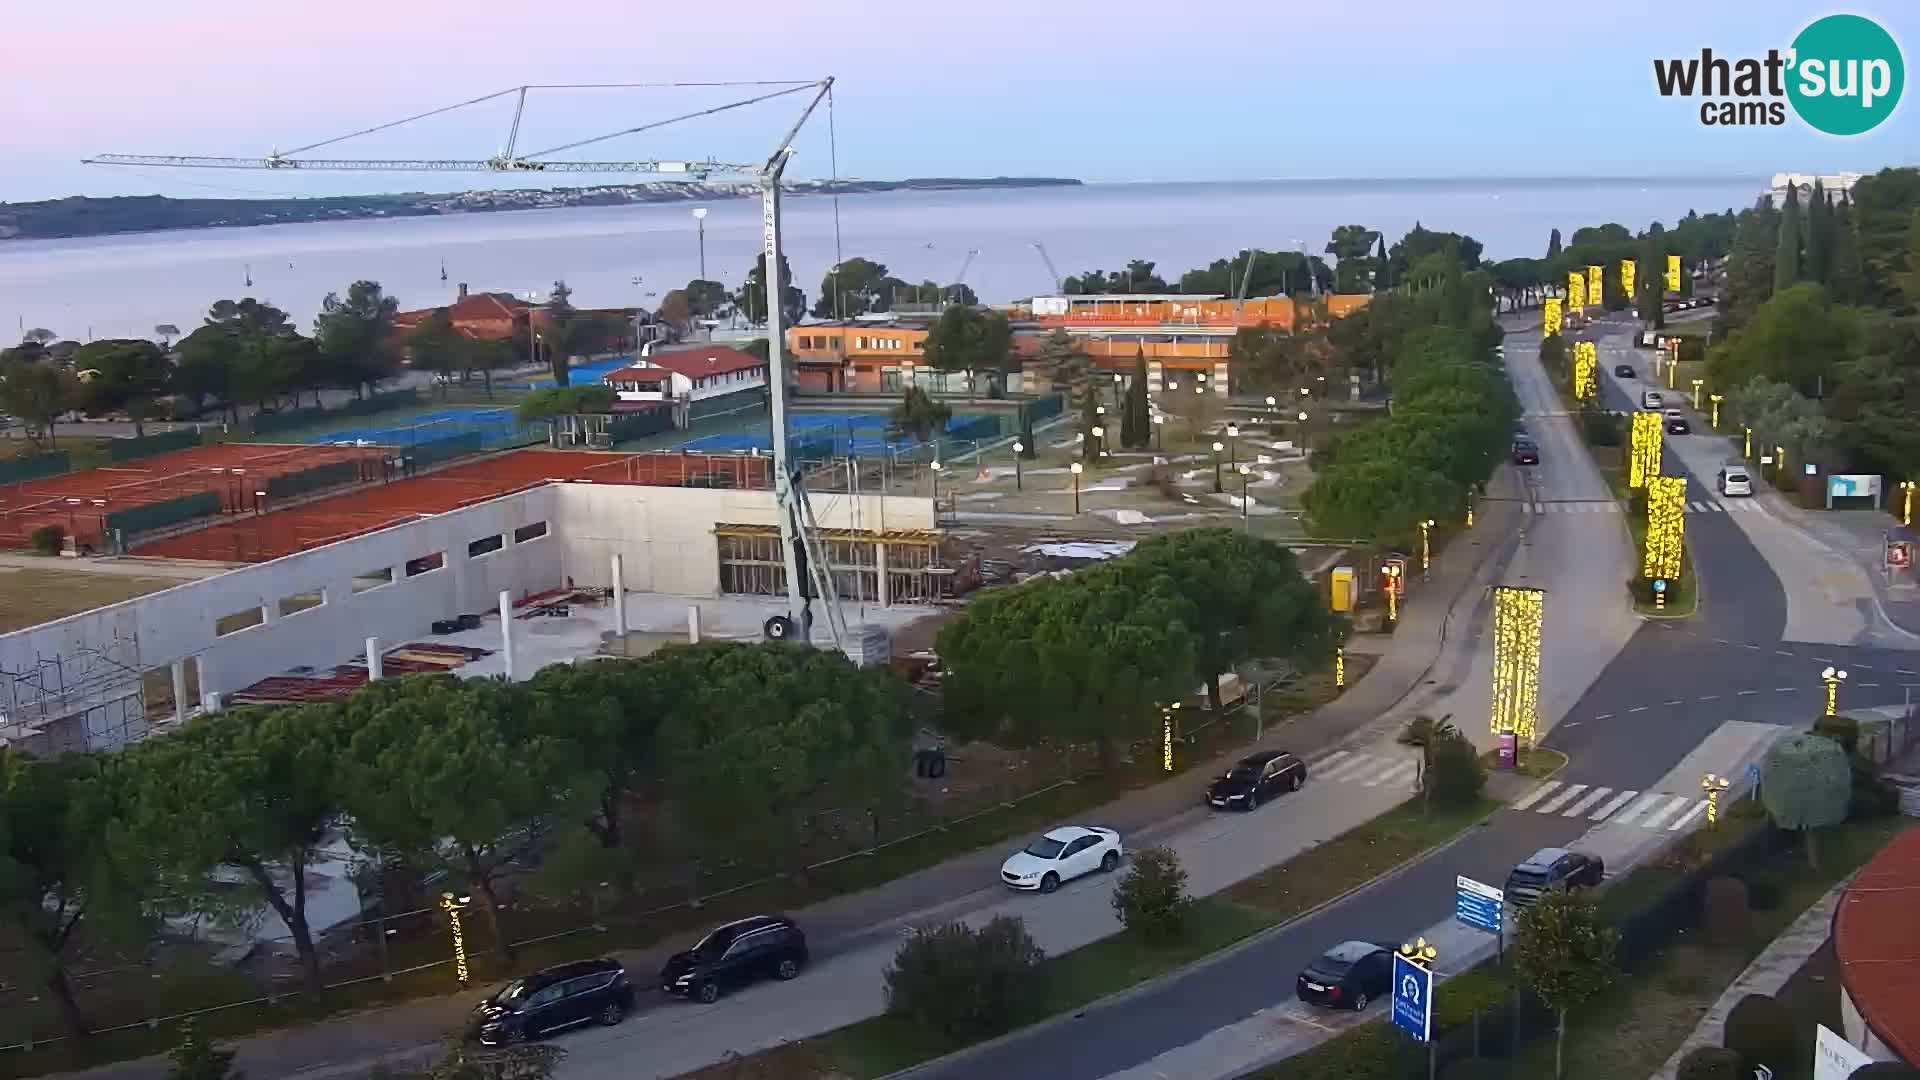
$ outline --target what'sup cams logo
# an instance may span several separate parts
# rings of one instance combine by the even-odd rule
[[[1904,61],[1897,42],[1880,24],[1859,15],[1834,14],[1816,20],[1801,31],[1787,50],[1769,49],[1763,58],[1728,59],[1704,47],[1698,57],[1653,60],[1656,87],[1662,97],[1700,98],[1699,119],[1706,126],[1779,126],[1787,123],[1788,107],[1804,122],[1827,135],[1850,136],[1866,133],[1885,121],[1897,108],[1904,85]]]

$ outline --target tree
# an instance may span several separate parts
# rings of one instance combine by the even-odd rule
[[[129,754],[133,789],[130,831],[167,864],[181,884],[174,899],[191,911],[228,922],[249,912],[251,904],[237,904],[208,874],[221,867],[242,873],[287,928],[310,991],[324,989],[320,960],[306,915],[311,869],[329,858],[322,849],[341,820],[344,779],[338,765],[347,738],[338,705],[318,704],[274,709],[247,709],[202,718],[166,738],[145,741]]]
[[[555,280],[548,299],[542,307],[546,316],[544,337],[551,376],[557,388],[570,386],[571,342],[578,313],[571,303],[572,289],[562,280]],[[528,319],[531,328],[532,314],[529,310]]]
[[[357,398],[397,373],[400,360],[393,346],[391,324],[399,306],[396,299],[386,294],[379,283],[369,280],[356,280],[349,286],[345,300],[336,293],[327,293],[313,327],[327,379],[331,384],[352,388]]]
[[[1066,407],[1070,411],[1078,412],[1089,395],[1092,362],[1090,358],[1064,329],[1055,329],[1042,343],[1039,360],[1048,377],[1051,390],[1065,394]]]
[[[1779,294],[1802,280],[1801,259],[1803,232],[1800,207],[1796,188],[1790,185],[1779,219],[1779,230],[1774,261],[1773,292]]]
[[[454,327],[448,308],[437,308],[408,334],[406,347],[409,361],[413,369],[432,373],[444,379],[463,371],[466,358],[465,337]]]
[[[171,1064],[166,1075],[166,1080],[244,1080],[244,1074],[232,1068],[235,1051],[220,1048],[211,1042],[191,1018],[180,1024],[180,1040],[168,1053]]]
[[[1739,386],[1757,377],[1790,385],[1803,394],[1821,396],[1837,362],[1860,356],[1867,341],[1870,323],[1861,309],[1834,304],[1824,288],[1808,281],[1782,290],[1756,309],[1747,323],[1708,349],[1707,365],[1715,386]]]
[[[1260,391],[1282,391],[1290,400],[1293,389],[1308,377],[1315,367],[1315,359],[1306,347],[1306,339],[1281,328],[1263,323],[1256,326],[1238,328],[1228,343],[1230,365],[1241,385]]]
[[[1146,941],[1155,943],[1177,940],[1185,930],[1185,919],[1192,902],[1186,891],[1187,875],[1171,847],[1157,846],[1134,853],[1128,871],[1121,877],[1110,898],[1110,903],[1123,925]]]
[[[694,316],[694,312],[687,293],[680,289],[671,290],[663,297],[656,314],[659,320],[671,328],[678,335],[685,335],[691,327]]]
[[[895,294],[905,283],[890,275],[886,265],[861,257],[846,260],[829,269],[822,280],[819,297],[812,310],[816,318],[846,319],[888,310],[893,306]]]
[[[477,370],[482,374],[484,391],[490,398],[493,393],[491,378],[494,371],[510,369],[515,366],[517,358],[512,345],[504,339],[463,338],[458,349],[459,364],[463,371]],[[556,387],[569,388],[566,379],[556,378]],[[565,354],[560,354],[558,363],[565,364]]]
[[[1362,293],[1368,290],[1372,269],[1368,262],[1374,243],[1382,238],[1379,232],[1360,225],[1349,224],[1336,227],[1324,249],[1325,253],[1334,256],[1337,261],[1335,288],[1339,293]]]
[[[0,745],[0,914],[10,937],[24,945],[24,967],[9,967],[49,991],[71,1037],[83,1040],[90,1031],[76,998],[67,972],[84,923],[98,938],[143,941],[144,874],[113,828],[118,815],[115,763],[109,758],[74,754],[43,761]]]
[[[1391,286],[1391,264],[1382,234],[1377,240],[1373,266],[1374,279],[1373,288],[1376,293],[1384,292]]]
[[[566,1055],[565,1049],[546,1043],[519,1043],[489,1047],[470,1042],[459,1034],[447,1039],[445,1054],[432,1068],[423,1073],[391,1076],[386,1080],[552,1080]],[[373,1080],[379,1080],[377,1068]]]
[[[0,365],[0,411],[17,416],[27,425],[29,436],[37,441],[44,436],[49,446],[57,445],[56,425],[59,417],[80,404],[80,385],[73,375],[50,361],[26,359],[15,357]]]
[[[1756,309],[1773,295],[1775,284],[1775,262],[1781,227],[1781,214],[1765,195],[1754,206],[1740,215],[1727,259],[1725,278],[1718,304],[1713,336],[1722,340],[1733,330],[1743,325]]]
[[[1218,713],[1222,707],[1218,678],[1239,664],[1259,658],[1281,658],[1315,664],[1331,657],[1338,627],[1328,614],[1317,589],[1302,574],[1292,550],[1234,528],[1198,528],[1154,537],[1140,543],[1117,567],[1144,578],[1143,593],[1162,589],[1182,605],[1193,645],[1197,676],[1207,688],[1210,709]]]
[[[765,255],[763,251],[747,275],[740,289],[734,296],[734,303],[751,325],[764,325],[767,321],[765,274]],[[801,290],[792,286],[793,274],[783,253],[779,275],[779,282],[782,299],[781,314],[783,325],[789,326],[797,324],[806,311],[805,295]]]
[[[1793,1010],[1771,995],[1752,993],[1744,996],[1727,1012],[1723,1025],[1723,1045],[1737,1053],[1749,1075],[1758,1075],[1762,1067],[1778,1075],[1789,1071],[1800,1056],[1795,1030],[1797,1018]]]
[[[718,315],[730,302],[729,297],[723,285],[719,282],[702,279],[693,279],[683,288],[690,308],[695,315],[701,317],[710,317]]]
[[[977,373],[985,371],[995,380],[1007,370],[1012,344],[1011,329],[1006,316],[998,312],[984,312],[976,308],[954,305],[946,308],[928,332],[924,345],[925,361],[937,370],[966,373],[970,392]]]
[[[1063,279],[1062,286],[1063,292],[1069,295],[1162,294],[1170,291],[1169,285],[1155,270],[1155,262],[1135,259],[1130,261],[1123,270],[1107,272],[1093,270],[1077,275],[1070,275]]]
[[[1435,749],[1442,740],[1462,737],[1457,727],[1451,723],[1451,714],[1436,718],[1422,714],[1409,721],[1398,737],[1396,742],[1419,749],[1421,754],[1416,773],[1416,782],[1422,794],[1424,807],[1430,811],[1432,799],[1432,783],[1428,782],[1432,771]]]
[[[1844,304],[1859,304],[1865,298],[1865,279],[1849,201],[1844,195],[1834,210],[1832,225],[1832,249],[1828,259],[1826,282],[1830,293],[1836,302]]]
[[[1148,367],[1143,347],[1137,353],[1133,372],[1129,382],[1123,412],[1122,445],[1132,448],[1144,448],[1152,444],[1152,412],[1148,391]]]
[[[1352,464],[1334,463],[1321,470],[1301,498],[1315,536],[1376,539],[1404,544],[1417,530],[1416,522],[1426,518],[1454,519],[1464,509],[1466,492],[1438,471],[1418,464],[1398,465],[1384,461],[1368,460]]]
[[[1856,239],[1866,279],[1865,298],[1881,309],[1903,313],[1912,309],[1915,301],[1899,287],[1902,274],[1914,268],[1910,261],[1913,214],[1920,209],[1920,168],[1888,168],[1857,181],[1850,191]]]
[[[1846,753],[1833,740],[1808,733],[1795,733],[1778,740],[1770,747],[1762,763],[1761,798],[1777,827],[1802,832],[1810,867],[1817,869],[1818,861],[1814,830],[1845,821],[1851,790],[1851,772]]]
[[[976,931],[963,922],[917,927],[899,948],[883,975],[888,1012],[905,1017],[957,1045],[1004,1032],[1023,1021],[1039,1015],[1047,998],[1048,986],[1041,963],[1046,957],[1018,917],[997,915]]]
[[[1423,791],[1430,804],[1437,803],[1444,809],[1464,809],[1471,806],[1480,798],[1485,782],[1485,770],[1472,743],[1456,731],[1450,735],[1436,735],[1429,752],[1430,762],[1423,786]]]
[[[1587,894],[1559,888],[1546,890],[1533,905],[1521,910],[1515,941],[1516,970],[1543,1003],[1556,1013],[1555,1078],[1564,1077],[1563,1052],[1567,1013],[1599,996],[1613,981],[1616,934]]]
[[[944,431],[953,411],[949,406],[932,398],[924,389],[917,385],[910,385],[905,389],[901,403],[895,407],[890,416],[888,428],[889,438],[896,439],[911,436],[918,442],[924,444],[931,443]]]
[[[1826,285],[1829,279],[1834,238],[1833,234],[1834,212],[1821,180],[1816,177],[1804,224],[1804,252],[1803,275],[1806,280]]]
[[[1552,228],[1550,238],[1545,257],[1549,260],[1555,259],[1562,254],[1563,248],[1561,233],[1558,228]]]
[[[1891,274],[1909,307],[1920,307],[1920,209],[1915,209],[1910,224],[1906,269]]]
[[[53,331],[42,327],[35,327],[24,332],[22,339],[23,343],[43,348],[57,336]]]
[[[576,747],[559,737],[532,729],[533,710],[526,685],[436,676],[379,681],[368,686],[345,703],[351,736],[344,765],[352,829],[381,851],[408,854],[442,862],[479,897],[501,958],[510,964],[514,953],[501,925],[499,884],[557,822],[580,819],[579,796],[592,792]]]
[[[171,374],[171,365],[162,347],[144,339],[104,339],[83,345],[76,355],[74,365],[77,371],[93,373],[80,386],[81,407],[92,417],[124,411],[134,423],[136,437],[144,434],[143,422],[157,413],[157,401],[166,391]]]
[[[604,849],[619,847],[624,833],[621,809],[625,798],[646,778],[657,774],[657,736],[662,719],[681,707],[689,691],[674,679],[674,668],[666,663],[613,660],[584,665],[552,665],[539,671],[529,683],[536,711],[532,728],[566,739],[581,748],[588,770],[596,779],[596,800],[585,826]]]

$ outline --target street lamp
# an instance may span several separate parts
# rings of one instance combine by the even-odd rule
[[[1074,512],[1076,516],[1081,512],[1080,495],[1080,478],[1084,467],[1081,462],[1076,461],[1070,464],[1070,469],[1073,479],[1074,501]]]
[[[1724,395],[1717,393],[1708,396],[1711,403],[1711,413],[1710,426],[1717,430],[1719,421],[1720,406],[1724,399]]]
[[[1401,567],[1396,563],[1388,563],[1383,569],[1383,573],[1387,579],[1386,588],[1388,607],[1387,619],[1390,623],[1397,622],[1397,600]]]
[[[1901,481],[1899,486],[1903,493],[1902,525],[1908,527],[1912,525],[1912,516],[1913,496],[1916,484],[1913,480]]]
[[[1425,941],[1424,937],[1419,937],[1414,944],[1403,944],[1399,950],[1401,955],[1415,964],[1423,968],[1430,968],[1437,957],[1437,949]]]
[[[943,466],[939,460],[933,460],[930,464],[932,476],[932,497],[935,504],[935,509],[937,514],[938,492],[938,487],[940,476]]]
[[[699,267],[700,277],[704,282],[706,278],[704,252],[704,221],[708,213],[707,208],[697,207],[692,209],[692,214],[697,222],[699,251]]]
[[[1214,457],[1214,492],[1220,494],[1223,490],[1221,479],[1221,464],[1220,455],[1225,449],[1224,443],[1216,441],[1211,444]]]
[[[1784,446],[1775,445],[1775,475],[1778,477],[1785,474],[1785,464],[1786,460]]]
[[[1751,459],[1752,455],[1752,430],[1750,426],[1743,426],[1744,438],[1744,451],[1743,456],[1747,459]]]
[[[1848,672],[1829,666],[1822,671],[1821,676],[1826,688],[1826,702],[1825,715],[1830,717],[1837,715],[1837,694],[1839,686],[1848,678]]]
[[[1024,444],[1016,439],[1011,446],[1015,455],[1016,475],[1016,491],[1023,491],[1023,476],[1022,455],[1024,451]]]
[[[1701,406],[1701,395],[1704,384],[1704,379],[1696,378],[1691,380],[1691,384],[1693,388],[1693,407],[1697,412]]]
[[[1346,684],[1346,670],[1344,650],[1344,644],[1337,644],[1336,649],[1334,672],[1334,682],[1336,688],[1344,688]]]
[[[1154,427],[1155,445],[1156,452],[1163,452],[1163,430],[1165,422],[1165,415],[1155,412],[1150,419]]]
[[[1707,800],[1705,814],[1709,828],[1717,827],[1719,796],[1731,786],[1729,778],[1708,772],[1702,777],[1701,788]]]
[[[1096,425],[1090,429],[1091,436],[1094,441],[1093,447],[1097,456],[1104,456],[1105,452],[1101,444],[1105,431],[1104,426]]]
[[[453,958],[457,980],[463,987],[468,983],[470,975],[460,912],[471,904],[471,896],[443,892],[440,899],[440,906],[448,914]]]
[[[1238,464],[1237,470],[1241,477],[1243,489],[1242,494],[1243,524],[1243,532],[1250,531],[1250,500],[1249,493],[1251,466],[1246,464]]]
[[[1230,465],[1237,466],[1237,440],[1240,434],[1237,424],[1229,423],[1226,430],[1229,442],[1230,460]]]
[[[1423,519],[1419,524],[1421,535],[1423,580],[1427,577],[1430,566],[1430,529],[1436,525],[1435,519]]]

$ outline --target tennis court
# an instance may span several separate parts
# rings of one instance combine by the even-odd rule
[[[355,491],[265,514],[234,519],[203,530],[166,537],[133,547],[135,554],[190,559],[261,562],[429,515],[445,512],[550,482],[585,481],[602,484],[763,488],[770,480],[770,461],[756,457],[662,453],[631,454],[530,449],[463,463],[422,476]]]
[[[622,356],[588,365],[574,367],[569,370],[569,385],[574,386],[588,385],[600,383],[606,374],[631,365],[633,361],[633,356]],[[512,383],[496,383],[498,387],[511,390],[535,390],[553,387],[555,383],[551,376]]]
[[[78,544],[104,547],[107,515],[204,494],[215,496],[218,512],[233,513],[256,508],[256,492],[265,490],[274,478],[338,462],[357,462],[356,480],[363,482],[382,476],[381,453],[357,447],[246,443],[224,443],[170,452],[130,462],[0,486],[0,546],[25,547],[33,530],[44,525],[61,525]]]
[[[849,456],[881,456],[916,444],[911,434],[889,439],[890,414],[875,412],[793,412],[787,417],[793,451],[798,456],[820,455]],[[684,443],[680,449],[690,452],[772,453],[771,429],[764,427],[754,432],[703,436]],[[939,441],[948,445],[1000,435],[998,417],[991,415],[955,415],[949,418]]]
[[[542,439],[545,433],[545,425],[521,425],[514,408],[459,408],[455,407],[415,415],[390,425],[347,428],[305,438],[306,443],[327,445],[360,444],[401,447],[421,445],[472,434],[483,447],[492,448]]]

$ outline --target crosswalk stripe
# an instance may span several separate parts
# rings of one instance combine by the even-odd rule
[[[1417,764],[1413,759],[1402,762],[1383,772],[1372,779],[1366,782],[1365,786],[1380,786],[1384,784],[1396,784],[1411,780]]]
[[[1344,763],[1324,778],[1340,781],[1353,779],[1375,767],[1378,761],[1374,756],[1365,754],[1356,754],[1352,759]]]
[[[1610,823],[1615,824],[1631,824],[1638,818],[1667,796],[1657,793],[1650,793],[1639,802],[1628,809],[1618,817],[1613,819]]]
[[[1602,821],[1640,793],[1637,791],[1627,790],[1620,792],[1597,809],[1590,815],[1589,820],[1596,821]]]
[[[1568,807],[1562,814],[1566,817],[1575,817],[1587,811],[1594,805],[1614,790],[1609,787],[1595,787],[1586,795]]]
[[[1668,827],[1668,831],[1679,831],[1705,810],[1707,804],[1705,800],[1697,800],[1693,806],[1684,814],[1674,820]]]
[[[1312,763],[1311,767],[1315,773],[1323,774],[1331,769],[1334,764],[1352,756],[1352,752],[1347,750],[1338,750]]]
[[[1643,827],[1651,830],[1659,827],[1661,823],[1687,805],[1690,800],[1683,796],[1672,796],[1670,801],[1660,808],[1647,816],[1641,823]]]
[[[1710,509],[1707,504],[1695,501],[1689,504],[1690,508],[1696,512],[1706,512]]]
[[[1564,785],[1559,781],[1546,781],[1512,804],[1515,810],[1525,810],[1544,797]]]
[[[1536,812],[1543,814],[1550,814],[1555,813],[1570,800],[1577,797],[1589,787],[1584,784],[1571,784],[1563,791],[1538,807]]]

